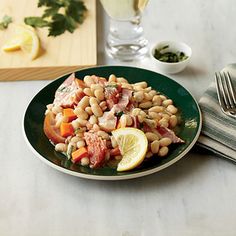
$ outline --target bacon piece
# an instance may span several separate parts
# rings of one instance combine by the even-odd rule
[[[101,167],[104,163],[105,159],[105,156],[108,150],[106,145],[106,141],[104,140],[95,133],[89,132],[85,132],[84,135],[85,140],[87,145],[88,153],[92,169],[93,168]]]
[[[83,85],[83,81],[77,81],[79,80],[75,78],[75,74],[73,73],[60,85],[55,94],[55,98],[53,102],[54,105],[65,107],[73,107],[73,105],[77,104],[80,99],[85,95],[82,90]]]
[[[117,119],[117,117],[115,116],[113,111],[108,111],[110,112],[104,112],[103,116],[98,118],[99,126],[105,131],[110,132],[116,129]]]
[[[120,94],[119,93],[121,89],[122,88],[118,85],[108,84],[105,87],[105,91],[104,93],[108,108],[111,110],[115,104],[117,104],[119,101]]]
[[[106,78],[97,76],[96,75],[92,75],[91,78],[96,82],[94,83],[99,84],[103,86],[107,83],[107,82]]]
[[[173,131],[165,127],[157,127],[156,129],[160,134],[163,137],[167,137],[171,139],[172,141],[172,143],[184,143],[184,140],[183,140],[177,136],[175,134]]]
[[[117,104],[113,106],[112,110],[116,113],[119,112],[126,110],[127,107],[130,101],[130,99],[132,96],[132,90],[123,88],[121,94],[121,96]]]

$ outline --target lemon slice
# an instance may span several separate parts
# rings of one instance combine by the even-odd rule
[[[121,128],[113,131],[112,130],[112,134],[116,140],[118,144],[120,151],[121,151],[122,159],[119,163],[117,169],[117,171],[125,171],[130,170],[136,167],[141,164],[145,157],[146,151],[147,153],[148,142],[144,132],[135,128]]]
[[[35,30],[32,30],[27,27],[25,27],[25,28],[22,32],[22,41],[20,46],[22,51],[28,54],[29,56],[32,60],[36,58],[38,56],[40,49],[40,44],[39,39]]]
[[[40,51],[40,44],[38,36],[34,28],[26,25],[16,25],[15,28],[15,34],[2,48],[4,51],[9,52],[21,49],[23,52],[27,53],[32,60],[36,58],[38,55]]]
[[[6,51],[7,52],[15,51],[21,49],[22,37],[19,35],[16,36],[8,41],[2,48],[2,50]]]

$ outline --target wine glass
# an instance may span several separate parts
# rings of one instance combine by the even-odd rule
[[[104,9],[109,16],[110,20],[109,33],[107,37],[106,44],[106,51],[108,55],[115,59],[123,61],[130,61],[142,58],[147,54],[148,50],[148,42],[144,35],[143,27],[141,25],[141,19],[142,13],[148,1],[149,0],[100,0],[101,3]]]

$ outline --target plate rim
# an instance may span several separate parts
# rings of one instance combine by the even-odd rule
[[[27,145],[33,154],[37,157],[43,162],[49,166],[63,173],[78,177],[85,179],[96,180],[107,180],[111,181],[120,180],[124,180],[133,179],[146,176],[160,171],[172,165],[184,157],[192,148],[199,138],[202,127],[202,116],[201,111],[199,105],[194,97],[190,91],[182,85],[176,81],[166,76],[155,71],[143,68],[131,66],[113,65],[101,65],[99,66],[82,68],[73,72],[67,73],[60,76],[54,79],[49,83],[42,88],[35,94],[26,107],[23,117],[22,122],[22,133]],[[43,156],[38,153],[33,147],[29,141],[26,134],[24,125],[25,117],[28,108],[30,104],[36,95],[43,89],[55,81],[67,75],[78,72],[82,70],[97,68],[101,67],[124,67],[136,69],[140,69],[153,72],[165,77],[177,83],[179,86],[184,88],[191,96],[195,103],[198,110],[199,116],[199,123],[197,133],[192,141],[184,151],[174,158],[168,162],[162,165],[148,170],[144,170],[138,173],[131,173],[126,175],[110,176],[91,174],[87,174],[74,171],[59,166],[48,160]]]

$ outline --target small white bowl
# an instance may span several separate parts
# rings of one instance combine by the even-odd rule
[[[174,74],[183,71],[189,63],[192,53],[192,51],[190,47],[187,44],[179,42],[169,41],[162,41],[158,43],[154,45],[155,46],[151,48],[151,57],[155,64],[157,69],[158,70],[163,73],[170,74]],[[179,52],[183,52],[188,58],[184,60],[179,62],[173,63],[164,62],[160,61],[154,57],[155,49],[160,49],[164,47],[164,46],[168,45],[169,46],[168,48],[163,50],[163,52],[175,52],[173,53]]]

